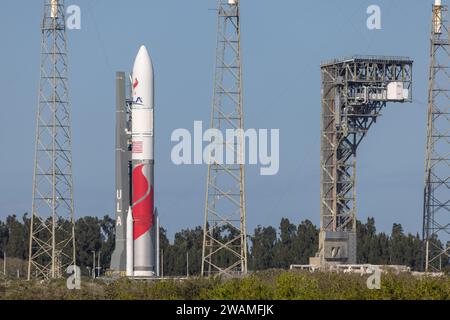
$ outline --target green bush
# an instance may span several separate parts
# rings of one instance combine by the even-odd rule
[[[262,281],[259,277],[255,276],[251,276],[243,279],[234,279],[226,281],[220,284],[211,290],[205,292],[202,298],[206,299],[217,300],[270,300],[274,298],[273,289],[268,285]]]
[[[417,277],[407,274],[382,274],[381,290],[369,290],[366,284],[368,276],[350,274],[295,272],[289,272],[272,270],[256,273],[248,277],[227,280],[218,278],[205,279],[201,278],[194,278],[186,280],[140,281],[134,281],[126,279],[105,282],[88,279],[82,280],[82,290],[67,290],[65,280],[40,282],[36,281],[20,281],[3,279],[2,285],[5,289],[5,293],[0,295],[0,299],[19,300],[270,300],[274,299],[281,300],[406,300],[450,300],[450,277]]]

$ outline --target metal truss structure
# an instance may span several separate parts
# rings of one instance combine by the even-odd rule
[[[242,99],[241,53],[240,40],[240,10],[239,1],[233,0],[218,0],[218,31],[216,65],[214,92],[211,121],[211,128],[219,130],[225,135],[227,129],[237,130],[237,138],[232,141],[211,141],[214,146],[234,155],[235,164],[230,164],[211,157],[208,166],[208,171],[204,227],[204,235],[202,255],[202,276],[209,276],[221,275],[226,276],[237,276],[247,273],[247,244],[246,221],[245,184],[244,164],[242,160],[243,154],[243,132],[244,125]]]
[[[74,208],[73,195],[71,125],[68,79],[68,71],[65,18],[65,8],[63,0],[45,0],[43,22],[41,28],[42,33],[41,54],[41,76],[37,116],[35,162],[33,185],[32,212],[30,232],[28,276],[29,281],[32,277],[48,279],[59,278],[63,276],[67,267],[75,264]]]
[[[322,79],[322,121],[321,154],[321,225],[319,241],[319,252],[312,263],[325,268],[332,264],[356,264],[356,217],[357,213],[356,200],[356,159],[358,146],[381,114],[381,110],[390,102],[410,102],[412,98],[412,67],[413,63],[410,59],[401,57],[365,56],[356,56],[346,59],[336,60],[325,63],[321,66]]]
[[[450,95],[450,66],[448,5],[433,5],[430,57],[430,69],[428,103],[428,120],[425,179],[423,222],[424,256],[424,266],[426,272],[432,272],[441,271],[443,267],[449,264],[450,254],[450,107],[449,103]]]

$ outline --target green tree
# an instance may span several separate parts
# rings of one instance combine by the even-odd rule
[[[378,243],[375,224],[375,220],[372,218],[368,218],[367,222],[368,223],[364,224],[357,220],[357,259],[358,263],[366,264],[367,263],[373,263],[376,257],[378,249]]]
[[[4,253],[6,249],[6,246],[8,241],[9,233],[8,228],[4,222],[0,221],[0,258],[3,258]]]
[[[110,266],[111,261],[111,257],[115,247],[115,221],[106,214],[100,222],[101,233],[102,237],[102,243],[100,251],[101,253],[101,262],[102,266]]]
[[[25,259],[28,260],[29,256],[29,247],[30,233],[31,227],[30,229],[31,223],[31,218],[28,217],[28,213],[25,213],[22,218],[22,220],[24,228],[24,235],[25,255]]]
[[[389,244],[390,252],[390,264],[401,265],[405,263],[405,251],[406,241],[402,225],[394,223],[391,235]]]
[[[374,259],[373,264],[385,265],[390,263],[390,247],[389,249],[390,241],[389,237],[386,233],[382,233],[377,236],[377,242],[376,253],[374,254],[375,258]]]
[[[420,270],[421,268],[421,254],[423,246],[419,234],[414,235],[410,234],[409,233],[406,239],[406,245],[405,252],[406,256],[405,260],[405,264],[415,270]]]
[[[298,225],[296,238],[294,241],[294,250],[296,253],[296,260],[292,263],[299,264],[309,264],[309,258],[314,257],[318,250],[319,235],[319,231],[314,224],[310,220],[303,221],[299,226]]]
[[[297,227],[288,220],[290,219],[283,218],[281,221],[279,229],[280,229],[280,238],[276,246],[276,255],[275,259],[277,263],[277,267],[282,268],[287,268],[296,261],[298,257],[298,253],[293,250],[297,234]]]
[[[102,239],[101,226],[98,218],[92,217],[85,217],[78,220],[75,225],[76,253],[77,259],[77,263],[81,268],[85,275],[88,268],[92,268],[93,262],[93,252],[98,253],[102,247]]]
[[[187,255],[189,252],[189,271],[190,275],[199,275],[201,270],[202,245],[203,243],[203,230],[200,226],[194,229],[185,229],[175,235],[175,240],[173,245],[168,247],[164,252],[165,268],[165,275],[177,276],[186,275],[187,265]]]
[[[22,259],[26,259],[26,253],[27,251],[26,246],[27,242],[26,237],[26,231],[24,225],[19,221],[18,221],[16,216],[12,215],[7,217],[6,222],[6,226],[8,230],[9,237],[6,246],[6,252],[7,256]]]
[[[275,267],[274,254],[275,254],[274,249],[277,242],[277,236],[276,229],[272,227],[263,227],[259,226],[255,229],[254,234],[251,238],[252,242],[251,258],[252,264],[251,264],[254,271],[270,269]]]

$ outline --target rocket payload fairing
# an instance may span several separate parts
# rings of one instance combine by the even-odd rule
[[[135,60],[132,77],[132,165],[132,209],[134,224],[133,230],[134,248],[134,276],[139,277],[156,276],[156,257],[155,250],[156,246],[155,231],[156,223],[154,215],[154,78],[152,62],[146,48],[142,45]]]
[[[117,120],[116,154],[116,178],[117,190],[125,191],[130,197],[122,194],[121,201],[117,197],[116,214],[116,246],[111,265],[112,270],[131,277],[148,277],[159,276],[159,222],[154,203],[154,78],[152,62],[146,48],[142,45],[135,60],[131,81],[131,98],[129,102],[118,93],[118,111],[121,104],[130,119],[118,113]],[[123,81],[118,84],[118,92],[125,92]],[[126,149],[121,158],[119,152]],[[128,215],[126,210],[129,206]]]

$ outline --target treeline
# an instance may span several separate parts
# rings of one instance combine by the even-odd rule
[[[267,227],[257,227],[249,237],[249,268],[254,271],[258,271],[270,269],[286,269],[293,264],[309,264],[309,258],[316,254],[318,246],[319,230],[311,221],[307,220],[297,225],[286,219],[282,219],[278,229],[271,226]],[[406,265],[415,270],[421,270],[421,259],[422,241],[419,235],[406,234],[400,224],[394,224],[391,234],[377,232],[374,218],[369,218],[366,223],[357,222],[358,239],[358,263]],[[87,217],[77,220],[75,228],[76,236],[77,264],[81,266],[83,273],[87,274],[89,269],[93,264],[93,252],[100,256],[100,264],[103,273],[108,269],[115,242],[115,221],[106,215],[105,218]],[[188,269],[190,275],[199,275],[201,271],[201,264],[203,233],[201,226],[176,233],[173,243],[169,241],[166,230],[161,229],[161,247],[163,259],[165,276],[175,276],[186,275]],[[0,221],[0,259],[6,251],[7,257],[18,258],[24,260],[28,259],[29,231],[30,220],[26,214],[20,219],[15,216],[9,216],[4,222]],[[450,267],[449,261],[442,261],[443,267]]]
[[[100,255],[100,266],[109,266],[111,257],[115,244],[115,221],[108,216],[101,219],[96,217],[85,217],[76,221],[75,228],[77,264],[82,267],[82,273],[88,274],[93,263],[93,253],[96,252],[96,264],[98,264],[98,255]],[[3,259],[5,252],[7,259],[15,258],[23,260],[28,260],[29,252],[29,246],[30,228],[31,220],[28,216],[28,214],[24,214],[20,219],[15,215],[8,216],[5,221],[0,221],[0,259]]]

